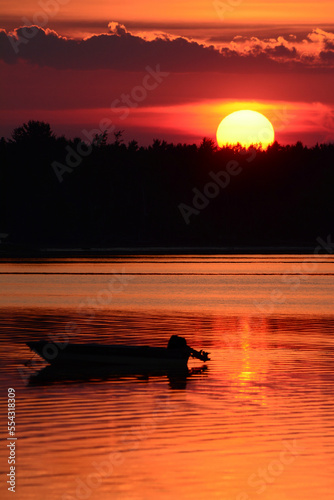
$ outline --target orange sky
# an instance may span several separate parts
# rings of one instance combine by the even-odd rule
[[[1,33],[4,42],[0,57],[0,67],[3,77],[3,91],[0,97],[0,135],[9,136],[13,128],[30,119],[48,120],[55,132],[82,137],[82,131],[99,128],[104,119],[111,121],[117,129],[125,130],[125,140],[137,139],[146,143],[157,137],[177,141],[198,142],[204,136],[214,137],[219,122],[226,114],[243,108],[259,110],[273,121],[277,139],[283,143],[301,140],[308,144],[334,140],[334,101],[332,89],[334,85],[334,25],[333,21],[334,7],[332,1],[319,1],[315,9],[313,1],[277,2],[241,0],[207,1],[202,0],[193,2],[174,0],[158,2],[152,0],[112,2],[108,0],[98,0],[93,4],[87,0],[48,0],[11,2],[6,0],[0,4]],[[116,100],[124,107],[124,95],[138,96],[124,120],[121,111],[111,104]],[[159,67],[165,75],[155,87],[146,69]],[[31,31],[13,31],[21,26],[33,24],[40,27],[31,37]],[[277,110],[289,110],[289,117],[277,124]],[[151,88],[141,96],[140,89],[145,81],[151,82]]]
[[[321,0],[316,3],[316,8],[313,0],[298,0],[294,1],[286,0],[275,1],[261,0],[219,0],[215,1],[199,0],[170,0],[166,1],[146,0],[139,2],[135,0],[124,0],[120,1],[100,0],[93,2],[86,0],[56,0],[49,2],[53,5],[58,4],[59,8],[55,17],[59,19],[75,21],[80,20],[103,20],[134,21],[169,22],[190,23],[194,21],[211,22],[227,21],[233,23],[276,23],[299,24],[328,23],[333,17],[333,2],[329,0]],[[21,0],[17,2],[10,0],[3,0],[0,6],[0,19],[7,17],[17,20],[25,16],[32,20],[35,13],[47,8],[48,0],[35,1],[31,0]],[[50,7],[48,9],[56,11],[57,7]]]

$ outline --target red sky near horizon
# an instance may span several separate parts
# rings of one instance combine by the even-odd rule
[[[124,130],[125,141],[136,139],[142,144],[152,143],[153,137],[175,142],[198,142],[205,136],[214,138],[218,124],[227,114],[240,109],[253,109],[266,115],[274,125],[277,140],[283,144],[300,140],[309,145],[319,142],[334,141],[334,6],[332,1],[319,1],[315,10],[313,1],[266,1],[260,0],[188,1],[172,0],[159,2],[126,0],[121,2],[76,0],[21,0],[14,3],[8,0],[1,2],[0,61],[2,84],[0,119],[0,134],[10,138],[12,129],[31,119],[48,121],[57,135],[89,137],[100,130],[108,129],[111,136],[114,130]],[[35,25],[32,30],[23,27]]]

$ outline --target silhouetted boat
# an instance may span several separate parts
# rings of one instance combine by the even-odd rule
[[[186,369],[189,357],[193,357],[205,362],[209,360],[208,353],[204,351],[198,351],[189,347],[185,339],[176,335],[172,335],[166,348],[161,347],[139,346],[112,345],[94,344],[95,343],[85,344],[63,343],[50,342],[46,340],[26,342],[28,346],[50,364],[59,366],[70,365],[85,366],[86,368],[104,365],[111,367],[119,367],[133,369],[139,368],[147,370],[152,369],[166,370],[175,369]]]

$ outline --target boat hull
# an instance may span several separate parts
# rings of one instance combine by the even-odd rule
[[[124,366],[127,367],[135,367],[149,369],[182,369],[187,367],[189,352],[185,349],[171,349],[158,347],[140,346],[122,346],[116,345],[84,344],[56,343],[45,341],[33,341],[26,344],[47,362],[53,365],[77,365],[89,367],[99,365],[106,365],[116,367]]]

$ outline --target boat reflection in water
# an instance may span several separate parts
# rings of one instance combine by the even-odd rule
[[[208,370],[207,365],[196,367],[180,369],[158,370],[132,369],[129,367],[112,367],[105,365],[86,367],[81,367],[77,366],[71,367],[63,365],[47,365],[38,371],[31,374],[29,380],[29,385],[46,385],[55,383],[88,382],[98,382],[108,380],[123,379],[144,380],[148,381],[157,377],[168,377],[170,389],[185,389],[189,378],[194,375],[202,374]]]
[[[28,342],[28,346],[50,364],[30,376],[30,384],[45,384],[60,381],[88,381],[124,377],[133,377],[148,380],[150,376],[168,376],[171,388],[185,388],[187,379],[192,374],[206,371],[206,365],[199,368],[188,369],[187,363],[190,356],[205,362],[210,359],[206,351],[198,351],[189,347],[185,339],[176,335],[172,335],[166,348],[159,347],[87,344],[54,343],[43,340]]]

